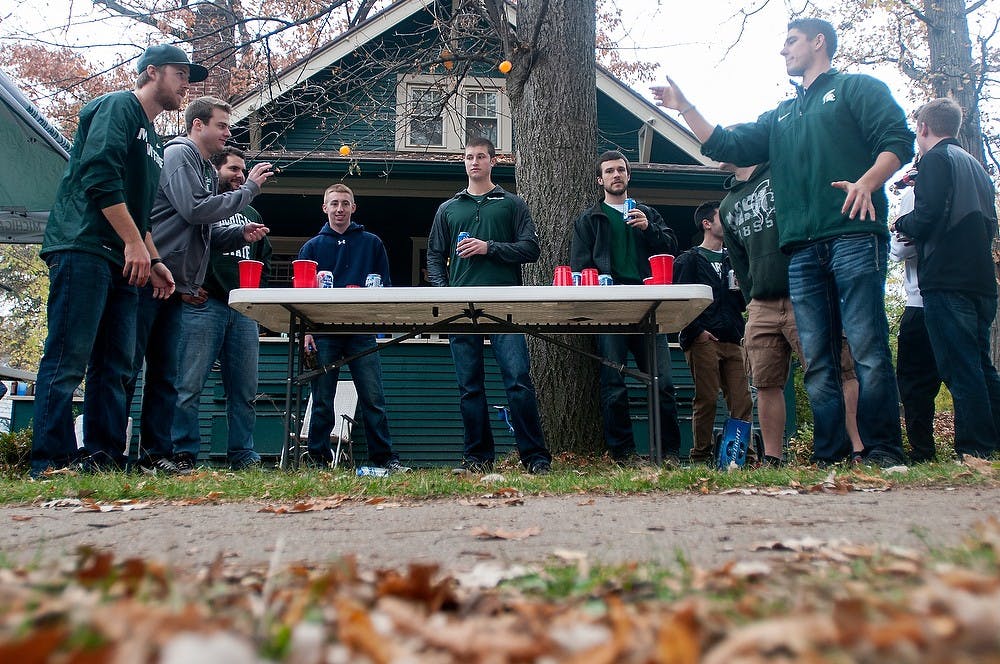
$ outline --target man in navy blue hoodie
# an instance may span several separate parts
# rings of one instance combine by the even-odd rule
[[[380,274],[384,286],[391,286],[387,255],[382,241],[375,235],[365,231],[363,226],[351,221],[352,214],[357,208],[352,190],[340,183],[329,186],[324,193],[323,210],[329,219],[318,235],[304,244],[297,258],[317,261],[317,271],[332,271],[334,288],[364,284],[368,274]],[[371,353],[348,363],[359,397],[368,445],[368,457],[371,465],[387,468],[390,474],[406,472],[411,469],[400,464],[398,455],[392,450],[382,380],[381,363],[377,353]],[[334,402],[340,369],[333,369],[312,380],[313,405],[308,440],[309,455],[315,463],[327,465],[333,460],[329,437],[334,426]],[[306,335],[304,341],[307,352],[316,351],[318,363],[325,365],[376,347],[375,335]]]

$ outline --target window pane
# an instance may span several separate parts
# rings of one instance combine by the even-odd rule
[[[442,91],[431,88],[419,87],[410,87],[409,91],[409,109],[410,119],[409,144],[418,145],[441,146],[444,138],[442,110],[443,100]]]
[[[439,118],[426,120],[414,118],[410,122],[410,134],[409,143],[412,145],[420,145],[439,146],[443,145],[443,120]]]
[[[497,114],[497,106],[498,96],[496,92],[469,92],[467,96],[466,113],[466,117],[473,117],[496,118]]]
[[[466,139],[481,137],[487,138],[496,145],[498,144],[498,131],[497,127],[498,123],[496,119],[470,118],[466,118]]]

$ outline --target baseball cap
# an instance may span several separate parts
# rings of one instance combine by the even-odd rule
[[[206,68],[200,65],[192,63],[185,52],[176,46],[169,44],[162,44],[149,47],[137,61],[137,72],[142,73],[148,65],[159,66],[170,64],[175,65],[188,65],[190,70],[188,82],[195,83],[203,81],[207,78],[208,72]]]

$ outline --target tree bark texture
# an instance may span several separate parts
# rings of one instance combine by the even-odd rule
[[[595,42],[595,0],[519,0],[517,7],[517,38],[510,43],[512,70],[508,78],[508,92],[511,98],[515,145],[515,171],[518,193],[526,200],[538,228],[541,255],[537,263],[526,267],[526,283],[536,285],[551,284],[555,265],[567,264],[573,219],[597,196],[593,167],[597,146]],[[548,446],[554,451],[594,452],[603,449],[598,393],[598,364],[593,360],[536,340],[529,340],[532,366]],[[592,351],[595,346],[593,338],[585,336],[560,337],[572,345]]]

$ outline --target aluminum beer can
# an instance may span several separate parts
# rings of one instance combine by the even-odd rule
[[[580,286],[582,282],[582,273],[579,271],[571,272],[572,276],[572,282],[574,286]]]
[[[359,477],[367,476],[374,477],[386,477],[390,474],[388,468],[369,466],[362,466],[357,468],[356,475]]]
[[[457,250],[457,244],[462,242],[462,241],[471,237],[470,233],[463,231],[458,234],[456,244],[456,252]]]
[[[613,277],[609,274],[599,274],[598,278],[598,282],[600,286],[609,286],[613,285]]]
[[[625,207],[623,213],[623,221],[627,222],[629,219],[629,211],[630,211],[636,208],[636,200],[629,198],[627,198],[624,203]]]
[[[367,274],[365,282],[365,287],[383,287],[382,279],[381,275],[376,273]]]
[[[332,272],[326,270],[317,272],[317,280],[319,288],[334,288],[334,276]]]

